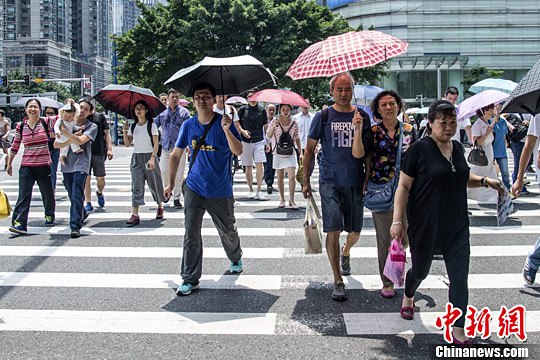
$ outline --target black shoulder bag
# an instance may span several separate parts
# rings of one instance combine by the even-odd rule
[[[211,128],[216,121],[219,115],[215,113],[213,118],[210,123],[206,126],[202,135],[197,142],[195,147],[193,150],[193,154],[191,155],[191,159],[189,165],[188,172],[182,183],[182,193],[184,197],[185,195],[185,186],[187,178],[196,158],[197,155],[200,149],[204,143],[207,136]]]

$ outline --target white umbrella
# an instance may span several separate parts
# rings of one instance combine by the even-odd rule
[[[26,102],[31,99],[37,99],[41,104],[41,106],[43,110],[47,107],[58,109],[63,108],[64,104],[53,99],[52,99],[45,97],[23,97],[14,103],[14,105],[23,106],[25,106]]]
[[[412,107],[414,108],[407,109],[405,112],[407,115],[419,113],[417,112],[421,110],[421,109],[417,107]]]
[[[469,91],[475,93],[479,93],[486,90],[496,90],[510,94],[517,87],[518,83],[509,80],[501,79],[489,78],[480,81],[472,85],[469,89]]]
[[[248,104],[248,101],[244,98],[240,96],[234,96],[232,97],[227,99],[225,103],[229,105],[234,105],[238,103],[244,105]]]

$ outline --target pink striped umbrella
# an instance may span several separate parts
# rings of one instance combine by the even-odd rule
[[[343,34],[335,36],[331,36],[325,40],[313,44],[303,51],[285,74],[294,80],[318,77],[329,77],[339,73],[375,65],[395,56],[405,53],[409,43],[381,32],[372,30],[354,32],[353,31]]]

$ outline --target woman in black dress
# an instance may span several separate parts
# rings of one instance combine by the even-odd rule
[[[469,233],[469,220],[467,210],[467,187],[489,187],[500,192],[504,191],[500,181],[472,174],[465,159],[463,149],[459,142],[450,140],[457,130],[456,112],[455,107],[447,100],[439,100],[431,105],[428,112],[428,117],[431,134],[412,145],[403,161],[399,183],[395,198],[393,220],[390,232],[394,238],[402,238],[405,232],[403,222],[406,207],[408,223],[408,234],[413,267],[406,274],[405,291],[400,312],[402,318],[409,320],[414,319],[414,294],[429,272],[435,247],[441,248],[450,282],[449,291],[449,301],[457,308],[462,309],[462,316],[457,320],[453,329],[453,340],[457,345],[470,342],[465,336],[464,329],[468,299],[468,278],[470,254]]]

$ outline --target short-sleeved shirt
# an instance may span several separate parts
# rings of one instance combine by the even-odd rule
[[[204,143],[198,153],[192,166],[191,170],[187,176],[186,181],[187,186],[193,191],[199,195],[206,198],[228,198],[233,196],[231,164],[232,154],[225,134],[221,125],[221,114],[214,113],[217,119],[208,133]],[[184,150],[188,145],[192,155],[197,143],[197,142],[203,134],[204,130],[207,125],[202,125],[198,120],[198,115],[195,115],[182,124],[177,142],[175,146]],[[230,130],[237,139],[241,140],[240,136],[234,126],[230,125]]]
[[[368,149],[370,154],[371,161],[370,174],[369,173],[370,180],[376,184],[384,184],[390,181],[395,175],[396,171],[397,149],[399,143],[400,129],[399,120],[395,128],[395,134],[393,138],[388,137],[388,131],[382,122],[371,127],[368,133],[371,139]],[[403,123],[403,136],[401,154],[402,162],[406,152],[410,146],[416,139],[416,134],[412,125],[407,123]]]
[[[294,120],[291,119],[289,125],[285,126],[280,124],[278,119],[275,117],[269,125],[270,126],[276,126],[272,138],[272,144],[277,144],[283,132],[288,132],[292,139],[296,142],[299,138],[299,134],[298,123]],[[276,148],[273,148],[273,153],[276,154]]]
[[[452,140],[460,141],[460,130],[462,129],[466,129],[467,126],[471,126],[471,123],[469,118],[465,118],[464,120],[460,121],[458,121],[458,125],[456,130],[456,134],[452,137]],[[472,139],[468,139],[471,141],[472,141]]]
[[[505,138],[509,131],[506,121],[501,117],[494,125],[493,131],[494,137],[493,144],[494,158],[507,158],[506,142]]]
[[[539,146],[540,144],[540,140],[539,142],[540,136],[540,114],[538,114],[530,120],[529,125],[528,131],[527,135],[530,135],[536,137],[537,139],[536,145]]]
[[[267,123],[267,116],[266,112],[264,108],[258,105],[252,106],[248,104],[243,106],[239,109],[238,114],[240,118],[240,123],[243,129],[250,131],[251,137],[246,139],[242,134],[242,141],[249,143],[256,143],[264,140],[264,127]]]
[[[134,153],[152,153],[153,151],[152,141],[149,135],[148,130],[148,124],[146,123],[140,126],[137,122],[134,129],[134,134],[131,130],[131,125],[128,131],[128,136],[132,136],[133,138]],[[156,124],[152,122],[151,129],[152,136],[158,136],[159,134]]]
[[[408,233],[411,244],[411,249],[421,246],[425,242],[430,242],[434,241],[439,244],[446,244],[465,226],[470,225],[467,211],[467,184],[469,177],[469,168],[464,156],[464,150],[458,141],[453,141],[452,159],[456,172],[452,172],[451,163],[443,156],[435,142],[431,137],[427,136],[412,144],[402,162],[402,171],[414,179],[409,195],[407,205]]]
[[[95,113],[87,117],[87,119],[97,125],[97,133],[95,139],[92,143],[92,155],[105,155],[107,152],[107,145],[105,139],[106,132],[110,129],[106,119],[103,115],[98,113]]]
[[[47,166],[51,164],[51,159],[49,147],[49,138],[55,135],[50,135],[50,123],[46,120],[40,119],[32,129],[26,120],[21,121],[16,127],[15,134],[11,150],[11,156],[16,155],[20,148],[20,144],[24,144],[24,150],[21,163],[22,166],[35,167]],[[49,130],[45,128],[49,126]],[[47,134],[49,131],[49,137]]]
[[[239,121],[239,118],[237,110],[232,106],[226,105],[228,114],[229,114],[230,117],[230,113],[232,110],[232,120],[235,121]],[[223,110],[218,108],[216,104],[214,104],[213,109],[213,111],[219,114],[223,114]]]
[[[87,119],[84,125],[83,135],[87,135],[90,140],[79,146],[84,150],[79,153],[73,153],[70,145],[68,151],[64,164],[61,165],[61,169],[62,173],[68,173],[83,172],[89,175],[91,156],[92,158],[92,142],[96,139],[98,132],[98,126],[93,122]]]
[[[312,121],[308,137],[321,142],[321,157],[319,165],[319,181],[331,183],[336,186],[353,187],[362,187],[365,177],[364,159],[357,159],[352,156],[352,147],[354,132],[354,126],[352,119],[354,115],[354,111],[348,112],[338,112],[332,107],[328,107],[328,122],[322,130],[322,112],[317,112]],[[362,110],[358,109],[363,119],[363,140],[364,148],[369,145],[366,136],[366,131],[370,126],[370,121],[369,116]]]

